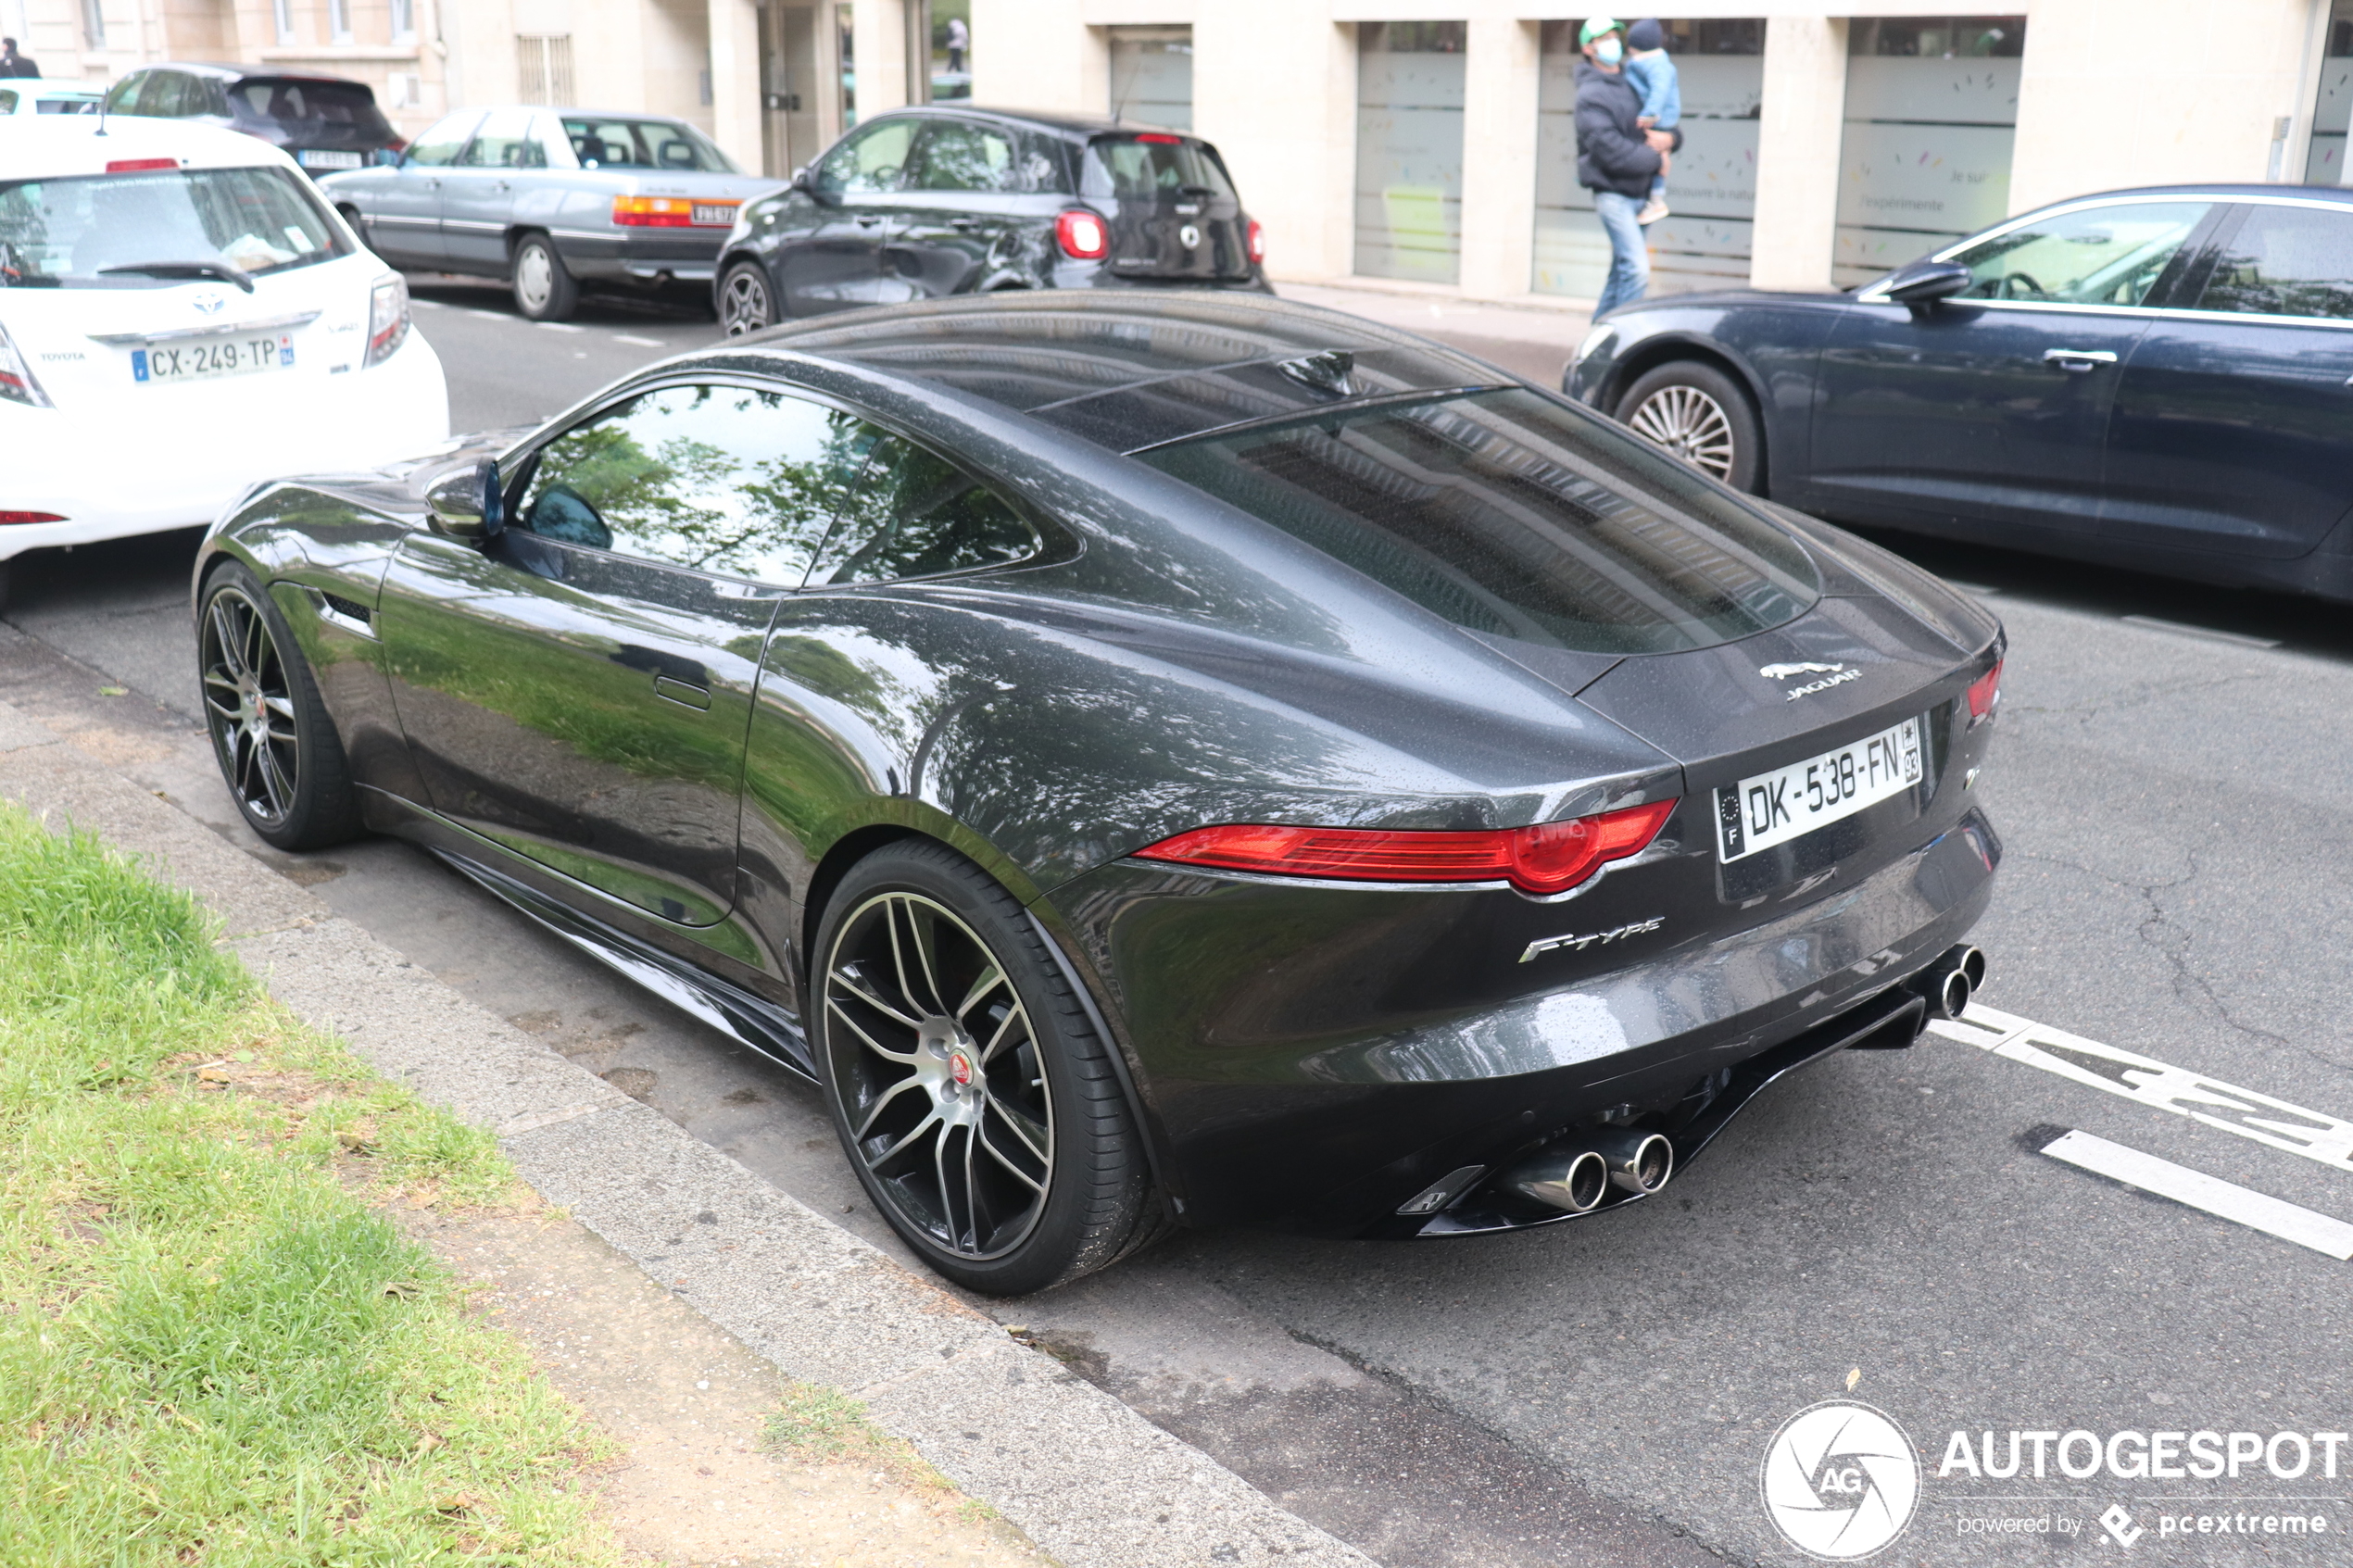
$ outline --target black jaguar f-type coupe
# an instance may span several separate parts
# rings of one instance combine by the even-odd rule
[[[769,332],[643,370],[535,432],[491,437],[399,471],[276,482],[245,496],[210,533],[195,577],[203,688],[223,775],[257,832],[297,850],[371,829],[409,837],[595,955],[814,1080],[877,1209],[942,1274],[977,1290],[1024,1292],[1104,1264],[1175,1226],[1250,1223],[1365,1238],[1478,1235],[1600,1212],[1654,1193],[1770,1080],[1835,1049],[1909,1046],[1928,1012],[1958,1010],[1983,961],[1962,938],[1985,907],[2001,848],[1974,795],[1996,705],[2004,634],[1983,609],[1869,545],[1720,484],[1563,397],[1411,334],[1268,297],[1069,294],[923,303]]]

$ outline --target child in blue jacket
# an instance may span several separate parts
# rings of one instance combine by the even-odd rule
[[[1646,130],[1675,131],[1680,119],[1679,70],[1664,47],[1663,26],[1654,18],[1635,21],[1627,31],[1628,55],[1623,68],[1629,82],[1642,96],[1643,107],[1638,125]],[[1647,226],[1670,214],[1666,198],[1666,180],[1662,177],[1655,181],[1648,201],[1636,217],[1639,223]]]

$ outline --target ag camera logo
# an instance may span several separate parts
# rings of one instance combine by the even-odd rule
[[[1762,1500],[1768,1519],[1790,1546],[1816,1560],[1843,1562],[1869,1557],[1894,1542],[1908,1527],[1919,1499],[1920,1463],[1911,1441],[1886,1413],[1860,1402],[1832,1400],[1808,1407],[1782,1424],[1768,1445],[1760,1475]]]

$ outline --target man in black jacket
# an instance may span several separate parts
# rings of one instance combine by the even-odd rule
[[[1596,320],[1617,306],[1642,298],[1646,291],[1650,268],[1644,234],[1637,220],[1655,179],[1667,173],[1680,132],[1642,130],[1642,95],[1623,75],[1623,33],[1617,20],[1598,16],[1584,22],[1579,38],[1584,59],[1577,68],[1574,120],[1578,150],[1579,183],[1592,192],[1596,211],[1610,239],[1614,260],[1594,312]]]
[[[0,78],[37,79],[41,74],[35,62],[19,54],[16,40],[12,38],[0,38]]]

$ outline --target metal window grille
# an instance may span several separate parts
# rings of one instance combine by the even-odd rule
[[[522,102],[554,107],[570,107],[573,101],[573,77],[572,38],[568,35],[518,35]]]

